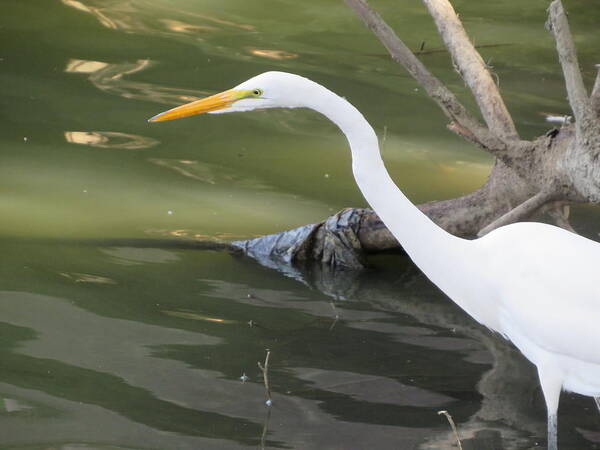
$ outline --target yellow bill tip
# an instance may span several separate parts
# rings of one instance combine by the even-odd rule
[[[176,119],[177,118],[184,117],[192,114],[181,114],[180,110],[176,111],[179,107],[170,110],[164,111],[146,120],[151,123],[155,122],[159,122]],[[185,104],[181,106],[186,106]]]
[[[163,113],[160,113],[148,119],[147,121],[151,123],[154,122],[158,122],[162,120],[160,118]]]
[[[166,121],[209,112],[215,111],[229,107],[235,101],[248,96],[250,91],[228,90],[203,99],[194,101],[171,109],[160,113],[147,120],[151,123],[156,122]]]

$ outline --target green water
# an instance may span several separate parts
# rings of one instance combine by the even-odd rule
[[[458,425],[465,449],[531,449],[545,445],[545,411],[533,369],[510,346],[480,329],[423,278],[408,260],[398,257],[377,257],[368,273],[329,274],[316,267],[282,273],[226,252],[200,251],[177,244],[179,238],[236,239],[274,232],[319,220],[346,206],[366,206],[350,175],[350,156],[344,139],[332,125],[311,111],[281,111],[202,117],[151,125],[145,119],[174,105],[223,90],[265,70],[284,70],[311,77],[354,102],[380,134],[386,166],[414,202],[453,197],[473,190],[485,180],[492,160],[445,130],[445,118],[406,73],[390,61],[378,43],[340,1],[236,0],[2,0],[0,22],[0,219],[0,331],[0,449],[214,449],[261,448],[330,449],[449,449],[454,438],[440,410],[448,410]],[[533,137],[550,128],[539,112],[568,113],[565,94],[551,39],[543,27],[547,1],[462,2],[454,2],[472,37],[484,56],[499,78],[501,89],[523,138]],[[412,48],[438,49],[442,46],[420,2],[380,0],[372,2]],[[560,413],[561,449],[600,448],[598,417],[590,399],[565,394]],[[600,9],[590,0],[566,1],[587,83],[592,83],[598,54]],[[474,104],[444,53],[435,51],[420,58],[470,106]],[[274,406],[266,409],[264,383],[256,361],[263,361],[266,349],[272,350],[269,374]],[[593,209],[579,209],[575,224],[589,235],[596,232]]]

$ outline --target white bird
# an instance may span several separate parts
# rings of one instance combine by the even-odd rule
[[[360,112],[346,100],[307,78],[283,72],[265,72],[227,91],[161,113],[149,120],[153,123],[201,113],[225,113],[278,107],[289,108],[310,108],[324,115],[336,124],[345,135],[351,148],[354,177],[364,197],[422,272],[449,297],[478,322],[511,341],[537,368],[548,414],[548,449],[557,450],[557,412],[561,389],[594,397],[600,410],[600,289],[598,285],[598,263],[600,259],[600,244],[557,227],[539,223],[516,223],[499,228],[476,240],[467,240],[453,236],[435,224],[405,197],[389,176],[381,157],[376,134]]]

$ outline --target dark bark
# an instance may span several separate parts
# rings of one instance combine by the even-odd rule
[[[365,263],[364,249],[359,236],[363,216],[369,210],[357,209],[347,209],[341,211],[323,222],[304,226],[284,232],[265,236],[250,240],[233,242],[232,245],[243,250],[247,254],[267,266],[276,267],[282,263],[287,264],[296,263],[302,260],[316,260],[331,266],[343,266],[356,269],[364,267]]]
[[[470,41],[457,15],[448,0],[423,0],[434,20],[455,66],[474,96],[486,125],[475,118],[440,80],[433,76],[376,12],[371,9],[365,0],[345,0],[387,49],[394,60],[401,64],[426,91],[449,119],[448,129],[495,156],[496,161],[485,185],[471,194],[457,198],[418,205],[433,221],[453,234],[465,237],[475,237],[512,222],[532,219],[544,213],[559,226],[573,231],[564,208],[570,203],[600,203],[600,75],[589,97],[584,86],[566,16],[560,0],[554,0],[548,10],[548,27],[555,39],[569,100],[576,123],[554,129],[532,141],[520,140],[497,87],[484,62]],[[268,265],[271,260],[288,264],[313,259],[330,266],[363,267],[367,253],[402,249],[373,211],[366,209],[346,209],[322,222],[281,233],[232,244]]]

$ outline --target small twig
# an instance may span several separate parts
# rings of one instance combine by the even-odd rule
[[[333,301],[330,303],[332,308],[335,315],[334,320],[331,325],[329,329],[329,331],[332,331],[337,323],[339,319],[339,315],[336,308],[334,302],[333,304]]]
[[[485,62],[486,67],[490,73],[495,79],[497,87],[500,88],[500,80],[499,75],[495,72],[493,71],[494,67],[491,63],[492,59],[491,57],[486,63]],[[477,46],[474,47],[477,48]]]
[[[445,410],[441,410],[443,411],[438,411],[438,415],[445,415],[452,429],[456,439],[459,450],[462,450],[462,446],[458,433],[456,426],[450,414]]]
[[[262,365],[260,361],[256,363],[263,374],[263,379],[265,387],[266,393],[266,400],[265,404],[270,407],[272,404],[270,385],[268,375],[269,361],[270,355],[270,351],[268,348],[267,350],[264,366]]]
[[[478,236],[481,237],[487,234],[495,229],[508,224],[520,221],[529,217],[547,202],[552,200],[557,195],[553,189],[548,189],[538,193],[497,219],[479,231]]]

